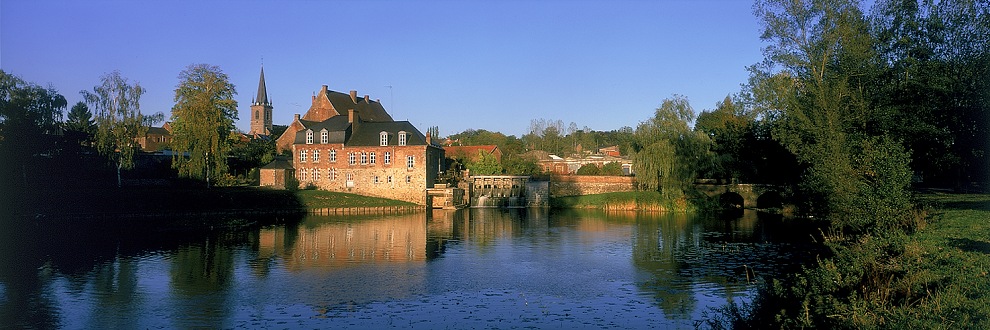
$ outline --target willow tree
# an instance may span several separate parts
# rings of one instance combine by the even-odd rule
[[[116,70],[101,77],[101,84],[94,87],[93,92],[84,90],[80,92],[88,104],[95,110],[96,136],[96,145],[99,152],[107,157],[116,167],[118,187],[122,185],[121,170],[133,168],[135,153],[140,146],[137,142],[137,137],[142,136],[147,132],[149,126],[163,117],[160,113],[147,116],[141,113],[139,100],[146,91],[136,82],[132,85]]]
[[[684,96],[675,95],[671,98],[665,99],[655,113],[654,117],[639,124],[635,132],[635,155],[634,170],[641,189],[660,191],[666,198],[680,198],[693,181],[701,164],[709,161],[710,154],[709,150],[710,140],[704,133],[693,131],[689,125],[695,118],[694,110]]]
[[[202,180],[209,186],[213,178],[225,178],[228,170],[226,159],[233,145],[231,135],[237,115],[237,103],[234,99],[236,92],[235,87],[219,67],[205,64],[195,64],[189,66],[179,74],[179,83],[175,91],[175,105],[172,109],[172,146],[175,153],[173,160],[173,167],[179,170],[179,176]]]

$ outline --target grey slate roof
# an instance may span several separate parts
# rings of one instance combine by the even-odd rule
[[[425,135],[407,121],[369,122],[359,122],[357,131],[355,132],[346,115],[332,117],[322,122],[316,122],[303,120],[299,122],[306,127],[297,132],[293,144],[306,144],[306,130],[313,130],[314,144],[321,144],[321,130],[326,129],[329,134],[329,143],[342,143],[346,146],[380,146],[380,133],[384,131],[389,135],[388,146],[398,146],[398,133],[403,131],[407,133],[406,146],[419,145],[427,145]]]
[[[352,132],[350,139],[344,144],[347,146],[380,146],[380,133],[384,131],[388,133],[389,137],[388,145],[393,146],[398,146],[398,134],[401,130],[407,133],[406,146],[415,145],[427,145],[425,135],[407,121],[395,121],[391,122],[364,122],[360,123],[357,132]]]
[[[327,97],[339,114],[346,117],[348,115],[347,111],[351,109],[357,110],[358,114],[362,121],[369,122],[389,122],[394,120],[385,110],[383,106],[379,102],[372,100],[365,101],[363,97],[359,96],[356,98],[357,104],[352,100],[349,94],[333,91],[327,91]]]

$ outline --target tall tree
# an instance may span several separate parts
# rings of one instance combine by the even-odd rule
[[[900,221],[910,207],[907,190],[911,175],[905,176],[907,153],[896,140],[871,128],[881,117],[865,95],[878,71],[877,59],[867,22],[855,0],[768,0],[758,2],[754,9],[766,28],[761,38],[769,44],[764,50],[767,62],[752,68],[751,91],[762,110],[773,122],[773,136],[806,167],[800,186],[807,202],[806,210],[816,214],[829,216],[837,227],[858,230],[882,229]],[[879,209],[900,211],[883,212]]]
[[[641,123],[636,129],[634,150],[635,154],[634,171],[642,190],[658,190],[667,198],[680,198],[693,181],[700,165],[709,162],[710,153],[709,151],[710,139],[703,133],[691,130],[689,124],[694,121],[694,111],[686,98],[675,94],[672,98],[665,99],[655,113],[654,117]]]
[[[80,92],[88,104],[95,110],[97,130],[96,135],[96,145],[99,152],[107,157],[115,166],[117,170],[117,181],[118,187],[122,185],[121,170],[133,168],[135,151],[139,148],[136,138],[145,134],[149,126],[154,122],[160,120],[162,115],[158,113],[147,117],[141,113],[139,101],[145,90],[137,83],[131,84],[116,70],[101,77],[101,84],[94,87],[92,92],[84,90]]]
[[[172,118],[173,136],[172,145],[176,155],[173,161],[173,166],[178,169],[181,176],[204,180],[209,187],[213,177],[226,177],[228,169],[226,159],[232,145],[230,133],[234,128],[234,122],[237,118],[237,102],[233,99],[236,94],[235,86],[229,82],[228,76],[219,67],[205,64],[195,64],[189,66],[179,74],[179,83],[175,91],[175,105],[172,110]]]
[[[96,125],[91,112],[85,102],[80,101],[72,107],[68,114],[65,124],[66,132],[66,138],[72,142],[79,144],[88,145],[93,139],[96,133]]]
[[[12,175],[18,171],[12,169],[20,168],[20,182],[27,183],[27,171],[30,155],[50,153],[57,150],[55,143],[62,117],[62,113],[67,103],[64,97],[51,87],[46,88],[27,82],[0,69],[0,170],[3,174]],[[0,180],[7,181],[7,177]]]

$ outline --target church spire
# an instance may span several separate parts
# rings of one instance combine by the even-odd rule
[[[255,100],[255,104],[264,105],[270,105],[270,102],[268,98],[265,81],[263,64],[262,65],[259,84],[257,95]]]

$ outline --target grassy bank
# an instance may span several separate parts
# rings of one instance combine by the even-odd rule
[[[346,193],[317,190],[299,190],[295,194],[300,203],[308,209],[325,208],[366,207],[413,206],[417,204],[403,201],[374,197]]]
[[[731,325],[737,328],[763,328],[768,326],[789,328],[810,327],[867,329],[872,328],[914,329],[919,328],[961,329],[966,328],[990,329],[990,199],[990,195],[930,194],[921,199],[933,206],[929,222],[912,234],[893,234],[882,237],[865,235],[852,242],[840,244],[829,244],[834,254],[828,258],[822,257],[815,267],[786,279],[768,281],[751,310],[730,308],[720,314],[722,323],[710,322],[716,327]]]
[[[630,192],[620,192],[577,196],[553,197],[550,202],[552,208],[596,209],[609,210],[638,211],[673,212],[685,212],[695,210],[695,207],[685,198],[671,200],[663,197],[659,192],[651,191],[634,191]]]

